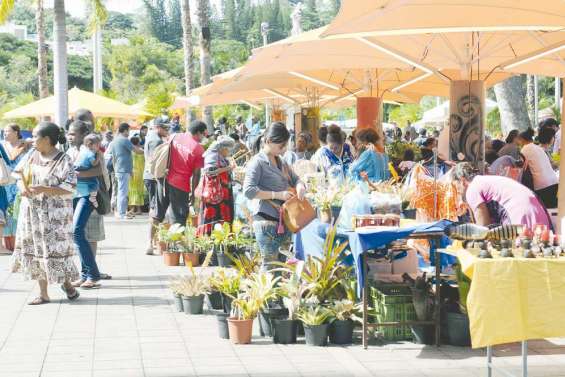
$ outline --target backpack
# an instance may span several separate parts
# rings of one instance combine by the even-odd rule
[[[168,170],[170,162],[171,144],[174,138],[170,141],[162,144],[156,147],[153,153],[149,158],[149,171],[155,179],[160,179],[166,177]]]

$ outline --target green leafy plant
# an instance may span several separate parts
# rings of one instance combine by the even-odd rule
[[[341,263],[341,258],[348,242],[340,243],[336,241],[336,235],[337,231],[335,225],[329,229],[324,245],[324,252],[322,258],[309,256],[305,262],[300,275],[302,280],[307,284],[307,296],[316,296],[322,303],[336,297],[342,296],[344,293],[341,289],[341,281],[349,275],[351,268],[346,266]],[[290,268],[295,270],[296,266]]]
[[[455,266],[456,277],[458,286],[459,296],[459,306],[461,313],[466,314],[467,312],[467,299],[470,289],[471,281],[462,271],[461,265],[458,262]]]
[[[301,278],[301,274],[304,263],[299,261],[299,264],[295,270],[291,272],[290,276],[282,279],[279,285],[279,293],[283,299],[283,303],[289,312],[289,319],[292,320],[296,319],[297,314],[304,296],[308,288],[306,283]]]
[[[362,322],[362,318],[360,317],[361,309],[361,304],[348,299],[344,299],[342,300],[336,300],[330,308],[334,317],[338,320],[342,321],[347,320],[353,320],[358,322]]]
[[[210,277],[205,274],[202,270],[196,272],[192,266],[189,266],[190,274],[185,276],[180,277],[175,280],[171,283],[171,289],[176,293],[180,294],[184,296],[198,296],[210,293]]]
[[[242,291],[239,295],[232,303],[232,307],[238,319],[252,319],[256,317],[261,309],[264,308],[267,302],[276,298],[277,296],[277,283],[281,279],[268,272],[261,272],[251,275],[248,279],[244,280],[242,287]]]
[[[240,290],[240,284],[242,276],[232,269],[217,268],[210,278],[210,282],[212,289],[233,298],[237,297]]]
[[[236,270],[239,271],[240,275],[246,278],[253,274],[258,272],[261,265],[261,257],[259,253],[252,253],[249,255],[245,253],[234,255],[230,253],[226,252],[226,254],[232,261]]]
[[[333,318],[333,314],[332,311],[325,307],[321,306],[305,306],[300,309],[298,313],[298,317],[305,325],[312,326],[321,325],[325,324],[330,323]]]

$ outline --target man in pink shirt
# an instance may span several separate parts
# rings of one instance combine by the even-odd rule
[[[158,180],[157,191],[157,204],[155,209],[151,216],[153,217],[155,226],[163,221],[170,204],[173,217],[173,222],[185,225],[188,217],[190,204],[194,199],[191,193],[196,187],[200,179],[200,170],[204,164],[204,148],[200,145],[200,141],[206,136],[207,131],[207,127],[205,123],[199,120],[192,122],[189,128],[189,132],[174,134],[171,140],[169,170],[166,178]]]
[[[471,164],[465,162],[457,165],[454,172],[454,178],[460,182],[464,189],[465,200],[472,211],[477,224],[485,226],[493,224],[521,224],[532,228],[539,223],[551,227],[551,222],[544,207],[534,192],[513,179],[501,176],[479,176]]]

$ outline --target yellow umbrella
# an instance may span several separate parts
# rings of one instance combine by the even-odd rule
[[[69,91],[69,115],[71,116],[78,110],[83,108],[88,109],[93,113],[95,117],[108,117],[124,119],[134,118],[142,116],[150,116],[152,115],[142,110],[109,98],[79,89],[75,87]],[[40,100],[39,100],[8,112],[4,114],[4,119],[27,118],[47,116],[53,117],[56,109],[54,95]]]

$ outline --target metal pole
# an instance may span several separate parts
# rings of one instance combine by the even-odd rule
[[[525,341],[522,341],[522,377],[527,377],[528,375],[528,368],[527,364],[528,354],[528,344],[527,340],[523,340]]]
[[[555,77],[555,103],[555,108],[560,110],[561,100],[561,94],[560,96],[561,89],[561,85],[560,79],[559,77]]]
[[[538,77],[534,75],[534,126],[537,126],[539,122],[539,113],[538,115],[539,107],[539,101],[538,82]]]
[[[269,22],[262,22],[260,28],[261,26],[261,32],[263,40],[263,46],[267,46],[268,42]],[[269,126],[271,118],[269,102],[265,102],[265,122],[267,127]]]
[[[364,280],[363,283],[362,293],[363,311],[362,336],[362,342],[364,349],[368,348],[368,304],[368,285],[367,266],[367,262],[365,253],[361,253],[361,260]]]
[[[492,346],[487,346],[487,377],[492,377],[492,361],[493,351]]]

